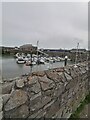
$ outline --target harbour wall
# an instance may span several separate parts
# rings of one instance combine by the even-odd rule
[[[25,76],[21,78],[15,79],[17,80],[2,83],[2,93],[3,105],[2,107],[3,119],[8,118],[25,118],[25,120],[32,118],[32,119],[37,118],[69,118],[70,116],[76,109],[80,104],[80,103],[85,97],[88,93],[89,92],[88,69],[88,64],[85,62],[77,65],[77,67],[76,67],[73,65],[60,68],[56,68],[51,70],[48,70],[40,72],[34,72],[31,74],[27,76]]]

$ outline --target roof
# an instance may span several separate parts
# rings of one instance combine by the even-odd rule
[[[20,46],[20,48],[25,47],[32,47],[32,44],[27,44]]]
[[[87,50],[85,49],[78,49],[81,50]],[[70,49],[73,50],[78,50],[76,49]]]

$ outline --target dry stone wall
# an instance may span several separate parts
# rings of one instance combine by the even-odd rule
[[[7,82],[2,83],[3,104],[3,109],[2,107],[3,114],[3,118],[24,118],[27,120],[31,118],[33,119],[36,118],[69,118],[69,117],[76,109],[80,104],[80,101],[82,101],[88,93],[89,92],[88,73],[88,64],[86,63],[81,63],[83,64],[78,64],[77,67],[74,67],[74,65],[70,66],[67,66],[63,68],[58,68],[50,70],[39,72],[35,72],[25,77],[19,78],[13,81]]]

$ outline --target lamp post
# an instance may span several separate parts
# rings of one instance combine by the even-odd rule
[[[32,73],[32,48],[31,50],[31,64],[30,69],[30,73]]]
[[[66,55],[65,57],[65,61],[64,66],[68,65],[67,64],[67,61],[68,57]]]

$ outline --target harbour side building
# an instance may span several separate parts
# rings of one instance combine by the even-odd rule
[[[27,44],[20,46],[19,50],[25,52],[34,52],[38,49],[37,48],[36,46],[32,46],[32,44]]]

